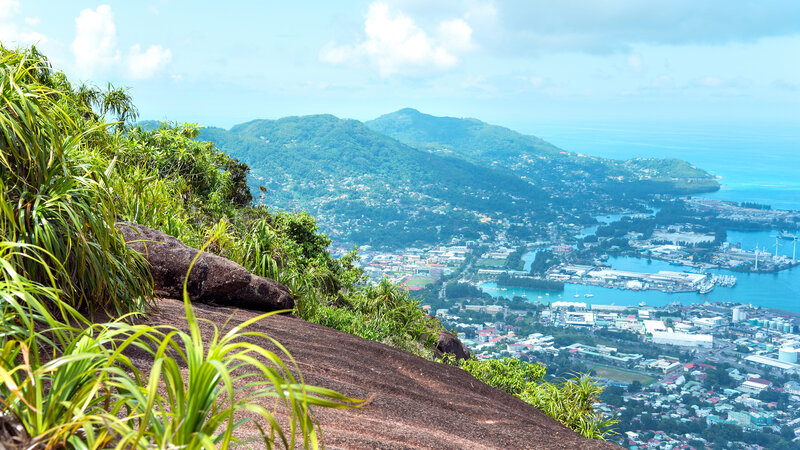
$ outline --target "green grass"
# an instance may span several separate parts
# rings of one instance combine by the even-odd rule
[[[405,286],[420,287],[425,287],[434,283],[434,279],[429,277],[407,277],[404,282]]]
[[[503,268],[505,265],[506,259],[495,259],[481,258],[477,263],[478,266],[483,267],[499,268]]]
[[[591,368],[597,375],[597,376],[611,380],[629,384],[635,381],[639,381],[643,386],[651,384],[657,380],[653,377],[622,369],[597,365]]]

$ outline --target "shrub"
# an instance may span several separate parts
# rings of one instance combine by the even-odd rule
[[[593,408],[604,388],[598,384],[595,378],[585,375],[579,375],[575,378],[560,382],[545,382],[546,367],[540,363],[531,364],[514,358],[505,358],[497,360],[484,360],[468,359],[457,362],[452,355],[445,355],[442,362],[452,365],[457,365],[471,374],[480,381],[513,395],[543,411],[561,423],[586,437],[603,440],[618,433],[611,428],[619,421],[606,418]]]
[[[99,307],[119,313],[142,309],[150,293],[144,261],[127,247],[115,226],[116,212],[114,203],[107,190],[107,180],[99,157],[84,147],[83,140],[86,135],[104,128],[100,123],[87,128],[58,105],[61,92],[31,81],[41,77],[50,69],[46,62],[37,61],[34,54],[9,52],[0,50],[0,156],[0,240],[30,244],[39,257],[33,259],[16,257],[15,265],[22,275],[34,282],[44,282],[52,275],[69,303],[93,311]]]

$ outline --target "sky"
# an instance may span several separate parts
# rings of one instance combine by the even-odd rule
[[[409,106],[434,115],[472,117],[528,132],[538,123],[565,124],[615,121],[633,124],[662,122],[736,124],[756,123],[800,124],[800,0],[756,0],[489,0],[267,1],[229,2],[154,0],[94,2],[78,1],[0,0],[0,40],[7,48],[35,44],[76,83],[129,87],[142,119],[174,120],[226,127],[252,119],[323,113],[365,120]]]

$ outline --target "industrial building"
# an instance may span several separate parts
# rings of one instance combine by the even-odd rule
[[[697,334],[679,333],[668,331],[654,331],[652,334],[653,342],[657,344],[663,344],[679,346],[705,348],[713,348],[713,336],[705,334]]]

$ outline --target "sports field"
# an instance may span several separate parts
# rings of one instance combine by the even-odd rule
[[[598,365],[591,368],[600,377],[623,383],[631,383],[637,379],[642,385],[648,385],[656,381],[656,379],[650,376],[644,375],[634,372],[621,369]]]
[[[501,268],[505,265],[505,259],[491,259],[481,258],[477,263],[477,265],[482,267]]]
[[[429,277],[408,277],[404,282],[405,285],[411,287],[424,287],[434,283],[434,279]]]

